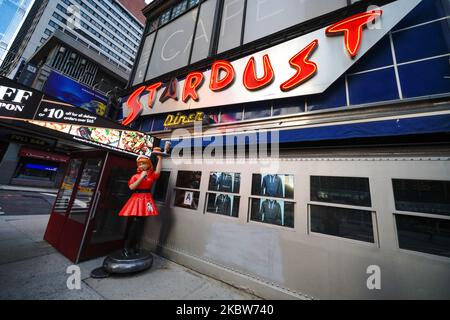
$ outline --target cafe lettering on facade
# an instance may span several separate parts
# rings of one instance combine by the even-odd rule
[[[155,196],[161,217],[148,226],[145,245],[176,261],[227,282],[245,286],[263,297],[294,298],[356,298],[360,299],[401,298],[450,298],[450,292],[445,280],[450,277],[450,147],[450,55],[449,2],[439,0],[385,0],[363,1],[331,0],[224,0],[186,1],[153,1],[144,11],[147,18],[146,29],[127,94],[123,100],[123,124],[152,135],[175,146],[172,158],[165,161]],[[226,162],[225,157],[245,158],[255,145],[250,135],[256,136],[259,149],[264,149],[264,142],[279,142],[279,154],[252,154],[248,161]],[[185,163],[173,160],[177,149],[190,147],[211,161]],[[368,267],[375,263],[382,269],[382,290],[367,288]]]

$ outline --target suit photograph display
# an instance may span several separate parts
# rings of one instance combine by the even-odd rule
[[[280,205],[277,200],[271,200],[267,199],[262,202],[259,214],[261,222],[266,222],[271,224],[282,225],[282,209]]]
[[[262,183],[261,187],[262,195],[266,196],[275,197],[280,197],[280,198],[284,197],[283,187],[283,183],[281,177],[276,174],[268,174],[270,175],[265,175],[262,179]]]
[[[253,174],[252,179],[252,195],[272,197],[281,198],[294,199],[294,175],[274,174]]]
[[[240,174],[238,173],[214,172],[211,172],[210,176],[209,185],[209,191],[216,191],[234,193],[239,193],[240,183]]]
[[[251,211],[250,220],[260,222],[287,227],[294,228],[294,203],[286,201],[271,199],[264,199],[251,198]]]

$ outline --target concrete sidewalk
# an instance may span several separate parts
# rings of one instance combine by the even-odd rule
[[[0,300],[11,299],[80,300],[126,299],[137,300],[230,300],[251,300],[260,298],[184,267],[154,254],[154,264],[150,270],[131,276],[117,276],[104,279],[96,279],[90,278],[90,271],[102,264],[103,257],[78,264],[81,270],[81,290],[69,290],[67,286],[67,280],[70,274],[66,273],[67,269],[72,263],[58,252],[46,242],[42,240],[49,217],[48,215],[35,215],[33,216],[0,216]]]

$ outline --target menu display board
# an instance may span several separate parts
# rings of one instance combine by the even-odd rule
[[[156,138],[139,132],[106,128],[89,127],[67,124],[30,120],[29,123],[67,134],[69,139],[83,143],[118,152],[125,153],[132,155],[145,155],[150,156],[154,145],[158,145],[159,143]]]
[[[16,83],[8,79],[0,78],[0,118],[25,121],[38,126],[57,131],[62,138],[72,140],[101,148],[134,155],[150,155],[154,145],[159,146],[159,140],[152,136],[136,131],[130,130],[121,124],[102,117],[96,114],[53,99],[50,99],[38,91]]]

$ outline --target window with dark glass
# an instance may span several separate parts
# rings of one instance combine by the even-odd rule
[[[450,181],[426,180],[392,179],[396,210],[405,211],[426,213],[431,214],[450,215]]]
[[[161,171],[161,174],[158,180],[157,179],[152,188],[152,192],[154,200],[156,201],[165,202],[167,193],[170,175],[170,171]]]
[[[171,15],[171,9],[168,10],[160,16],[160,21],[159,25],[162,25],[168,22],[169,22]]]
[[[273,115],[275,116],[291,114],[301,113],[305,112],[305,97],[301,96],[299,97],[294,97],[274,100],[273,103]]]
[[[371,200],[369,182],[369,178],[345,177],[317,176],[310,176],[310,191],[311,201],[334,203],[350,205],[371,207]]]
[[[174,206],[186,208],[195,210],[198,208],[200,193],[199,191],[194,191],[200,189],[202,171],[178,171],[176,183],[175,196]]]
[[[34,159],[23,158],[19,163],[13,178],[20,179],[34,180],[49,181],[54,181],[58,171],[59,167],[59,163],[43,161],[42,160]]]
[[[310,205],[310,223],[312,232],[320,233],[350,239],[374,243],[374,237],[372,215],[371,211],[334,207],[328,206]]]
[[[251,104],[247,104],[244,109],[244,119],[247,120],[269,117],[271,116],[271,107],[269,103],[253,103]]]
[[[175,197],[174,206],[181,207],[194,210],[197,210],[199,201],[200,192],[196,191],[181,190],[177,189],[175,191]]]
[[[187,0],[185,0],[174,6],[174,7],[172,11],[172,19],[176,18],[177,17],[182,14],[186,10],[187,6]]]
[[[156,30],[158,27],[159,20],[156,18],[152,20],[148,23],[148,32],[152,32]]]
[[[399,247],[403,249],[438,255],[448,257],[450,257],[450,220],[444,219],[439,219],[407,215],[395,214],[395,218],[399,242]]]
[[[195,6],[199,3],[200,0],[189,0],[188,2],[189,8],[191,8]]]
[[[243,109],[242,105],[237,107],[231,107],[223,108],[221,109],[221,113],[220,122],[223,123],[233,122],[237,121],[242,120],[243,114]]]
[[[59,192],[55,201],[54,212],[61,214],[65,214],[69,206],[71,198],[73,194],[77,178],[79,174],[79,170],[81,169],[82,161],[81,159],[71,159],[67,170],[65,174],[64,180],[60,188]]]
[[[199,189],[200,187],[201,178],[202,172],[200,171],[179,171],[177,177],[176,183],[176,187],[183,188],[195,189]]]

